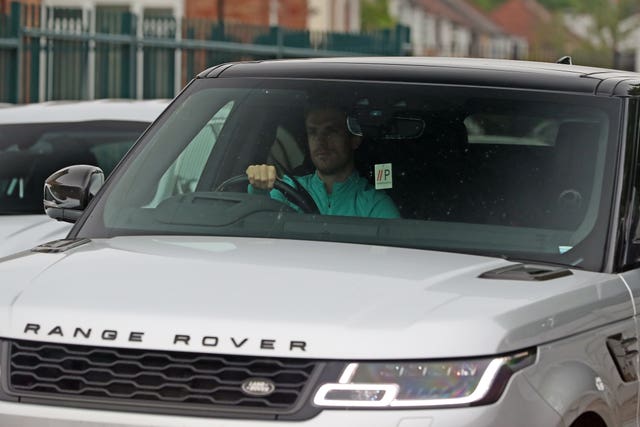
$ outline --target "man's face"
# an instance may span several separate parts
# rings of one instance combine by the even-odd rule
[[[351,170],[353,165],[354,152],[360,142],[359,138],[349,133],[346,126],[346,117],[344,113],[338,110],[327,108],[314,110],[308,114],[305,122],[311,158],[314,165],[321,174],[332,175]]]

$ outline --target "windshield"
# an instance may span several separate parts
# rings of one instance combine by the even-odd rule
[[[44,214],[43,205],[43,186],[47,177],[61,168],[76,164],[86,164],[100,167],[107,176],[148,125],[142,122],[101,121],[98,122],[1,124],[0,129],[0,214]]]
[[[602,265],[612,193],[620,100],[592,96],[503,89],[446,86],[425,84],[269,79],[203,79],[193,83],[172,108],[170,117],[156,125],[127,160],[122,172],[102,194],[98,204],[77,234],[81,237],[103,237],[138,234],[182,234],[262,237],[359,243],[464,252],[556,263],[597,270]],[[246,176],[248,166],[272,165],[282,185],[271,191],[258,185],[249,185]]]

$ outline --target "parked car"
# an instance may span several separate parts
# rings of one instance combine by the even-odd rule
[[[0,109],[0,257],[22,250],[31,248],[47,241],[65,237],[71,227],[63,222],[52,222],[44,213],[41,203],[45,178],[62,167],[80,163],[99,166],[107,175],[140,135],[168,104],[166,100],[135,101],[117,100],[102,100],[78,102],[52,102],[9,107]]]
[[[344,58],[226,64],[209,69],[193,80],[135,145],[101,188],[103,172],[95,166],[71,166],[47,178],[44,205],[50,217],[76,223],[68,237],[0,262],[1,366],[0,425],[20,425],[272,427],[278,426],[491,427],[609,427],[638,426],[638,304],[640,300],[639,203],[640,74],[560,64],[444,58]],[[270,189],[272,165],[278,177]]]

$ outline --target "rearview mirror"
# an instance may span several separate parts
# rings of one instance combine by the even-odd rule
[[[357,136],[369,136],[377,139],[392,140],[397,140],[412,139],[420,137],[424,132],[426,125],[424,120],[418,117],[404,116],[393,116],[385,119],[380,112],[373,111],[362,113],[357,116],[349,115],[347,118],[347,126],[350,133]]]
[[[387,123],[387,127],[382,139],[390,139],[397,140],[418,138],[423,134],[425,127],[425,121],[420,118],[408,117],[394,117]]]
[[[47,178],[44,185],[44,194],[43,202],[45,211],[48,216],[59,221],[63,221],[73,223],[79,218],[89,203],[96,194],[104,182],[104,174],[102,170],[96,166],[84,165],[74,165],[60,170],[54,173]]]

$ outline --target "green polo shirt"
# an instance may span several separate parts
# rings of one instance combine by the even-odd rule
[[[326,215],[355,216],[377,218],[399,218],[400,214],[391,198],[383,191],[377,190],[364,178],[354,172],[343,182],[334,182],[332,194],[328,194],[322,180],[315,173],[303,176],[296,177],[297,182],[309,193],[315,202],[321,214]],[[301,210],[296,206],[287,202],[280,191],[273,189],[270,193],[270,197],[276,200],[282,201],[290,205],[297,210]],[[282,180],[291,186],[297,187],[293,179],[285,175]],[[256,191],[251,187],[250,192]]]

